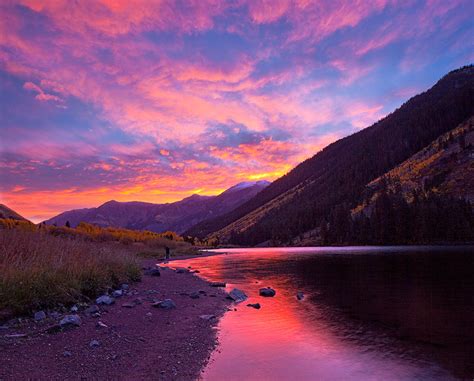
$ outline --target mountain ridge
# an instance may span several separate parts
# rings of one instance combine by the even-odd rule
[[[339,206],[345,209],[355,206],[368,183],[387,172],[423,148],[440,135],[454,128],[473,114],[474,96],[474,67],[470,65],[450,72],[428,90],[413,97],[387,116],[365,129],[334,142],[312,157],[304,161],[287,174],[276,180],[262,192],[231,212],[216,219],[205,221],[188,230],[186,234],[216,238],[221,242],[228,242],[249,245],[253,245],[272,239],[277,242],[285,242],[300,233],[314,228],[336,211]],[[298,195],[298,202],[293,204],[288,201]],[[288,200],[284,200],[285,193]]]
[[[108,201],[95,208],[76,209],[64,212],[45,221],[46,224],[65,225],[67,221],[73,228],[81,222],[86,222],[102,226],[108,226],[121,227],[138,230],[148,230],[158,232],[170,230],[180,233],[195,224],[210,216],[217,216],[234,208],[250,198],[270,184],[266,181],[252,182],[246,182],[244,187],[236,188],[238,184],[215,196],[206,196],[194,194],[176,202],[160,204],[138,201],[121,202],[114,200]]]

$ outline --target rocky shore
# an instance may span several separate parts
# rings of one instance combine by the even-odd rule
[[[188,269],[156,267],[154,260],[144,261],[144,274],[140,283],[122,285],[121,289],[113,290],[86,306],[74,306],[67,312],[38,311],[32,318],[15,319],[0,326],[0,380],[20,380],[33,379],[38,380],[97,379],[144,380],[192,380],[197,378],[216,345],[216,324],[231,302],[221,288],[212,286]]]

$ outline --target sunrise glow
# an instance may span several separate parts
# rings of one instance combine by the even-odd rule
[[[195,193],[206,195],[216,194],[241,181],[252,180],[274,180],[333,141],[364,128],[395,109],[410,96],[425,90],[443,74],[473,60],[472,20],[465,8],[473,6],[470,0],[442,1],[248,1],[232,2],[205,0],[178,2],[152,1],[102,1],[88,2],[23,0],[18,2],[4,1],[0,6],[2,20],[0,24],[1,128],[1,201],[36,223],[68,209],[96,206],[111,199],[122,201],[138,200],[158,203],[178,200]]]

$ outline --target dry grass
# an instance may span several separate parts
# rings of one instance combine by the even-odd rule
[[[68,305],[89,298],[93,298],[100,292],[123,281],[138,280],[140,276],[140,265],[135,255],[123,245],[116,243],[102,243],[92,242],[77,238],[56,237],[46,232],[38,231],[34,232],[20,229],[5,229],[0,231],[0,310],[7,310],[17,313],[24,313],[41,308],[56,307],[61,304]]]

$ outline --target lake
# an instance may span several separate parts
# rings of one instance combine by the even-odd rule
[[[235,287],[244,290],[250,299],[235,306],[237,310],[228,311],[217,325],[219,344],[203,374],[203,380],[406,380],[427,380],[472,379],[474,375],[474,247],[344,247],[340,248],[276,248],[215,250],[223,254],[171,262],[173,266],[191,267],[200,270],[200,275],[210,280],[227,282],[227,291]],[[259,297],[259,288],[269,286],[276,290],[276,297],[270,298]],[[261,309],[246,307],[247,303],[261,303]],[[303,292],[305,297],[301,301],[296,298],[297,291]]]

